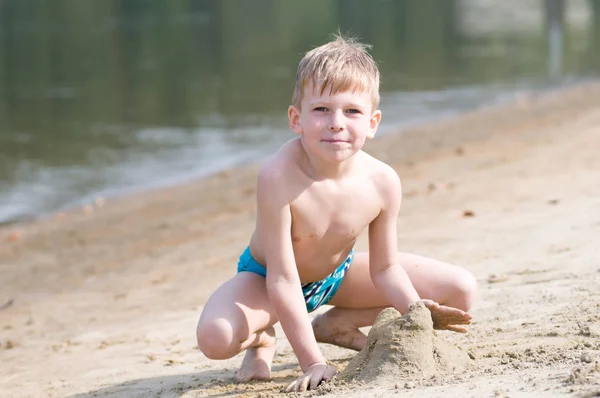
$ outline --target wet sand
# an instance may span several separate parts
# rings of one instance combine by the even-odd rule
[[[322,394],[333,397],[392,396],[399,390],[405,396],[598,396],[600,388],[600,83],[592,83],[557,92],[521,98],[510,105],[476,111],[445,122],[418,127],[402,134],[382,137],[371,141],[366,150],[393,165],[403,180],[404,199],[398,223],[400,249],[463,265],[475,274],[481,288],[469,334],[462,335],[438,331],[438,337],[468,353],[472,363],[460,372],[422,377],[392,387],[366,384],[323,389]],[[0,396],[14,397],[159,396],[274,396],[298,374],[297,361],[280,328],[272,381],[237,385],[232,377],[243,356],[224,361],[208,361],[195,347],[195,326],[202,306],[214,288],[234,273],[236,261],[254,226],[256,164],[224,172],[193,183],[121,198],[107,199],[66,214],[57,214],[34,223],[0,226]],[[342,370],[356,353],[322,344],[324,355]],[[364,235],[357,248],[367,249]]]

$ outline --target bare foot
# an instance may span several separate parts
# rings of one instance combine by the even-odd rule
[[[334,316],[328,312],[313,318],[312,325],[316,340],[322,343],[326,343],[354,350],[359,351],[366,347],[367,338],[357,327],[343,318],[344,317]]]
[[[271,327],[261,332],[257,339],[258,343],[254,346],[246,349],[246,353],[240,368],[236,373],[234,377],[235,381],[241,383],[248,382],[252,380],[266,380],[270,379],[272,362],[275,352],[276,346],[275,329]]]

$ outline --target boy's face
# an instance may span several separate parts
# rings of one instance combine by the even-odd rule
[[[291,130],[300,135],[305,147],[320,158],[331,163],[339,163],[349,158],[362,148],[367,138],[373,138],[381,118],[381,111],[372,109],[372,98],[370,93],[357,91],[338,92],[332,95],[329,88],[325,89],[322,95],[310,83],[305,88],[300,110],[293,106],[289,107],[288,113]]]

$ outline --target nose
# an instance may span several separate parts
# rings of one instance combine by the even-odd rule
[[[332,112],[331,115],[329,123],[329,131],[336,132],[341,131],[344,129],[343,118],[343,114],[340,112]]]

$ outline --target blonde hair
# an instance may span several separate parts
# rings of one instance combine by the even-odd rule
[[[365,92],[371,91],[373,110],[377,109],[380,100],[379,91],[379,71],[375,61],[367,50],[372,46],[360,43],[353,38],[343,37],[340,33],[336,33],[333,40],[306,53],[300,62],[297,71],[292,103],[299,109],[304,93],[304,88],[310,83],[322,94],[330,86],[331,94],[353,90]]]

